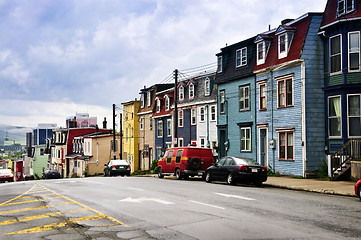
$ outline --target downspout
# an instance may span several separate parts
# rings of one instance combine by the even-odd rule
[[[306,177],[307,165],[307,149],[306,142],[307,144],[306,133],[306,104],[306,98],[305,79],[305,63],[306,62],[302,61],[301,66],[301,84],[302,90],[301,94],[302,102],[302,108],[301,112],[302,116],[302,148],[303,168],[303,177]]]
[[[206,113],[207,119],[206,117],[207,125],[207,148],[210,148],[209,133],[209,111],[208,113],[209,109],[208,110],[209,106],[207,104],[205,108],[206,109]]]
[[[274,83],[273,76],[273,72],[271,69],[270,73],[271,81],[271,101],[272,105],[271,112],[271,121],[272,125],[271,130],[271,137],[273,142],[274,140]],[[275,147],[273,147],[272,150],[273,168],[273,173],[277,172],[276,171],[275,164]]]

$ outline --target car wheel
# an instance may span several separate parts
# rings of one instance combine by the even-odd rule
[[[231,174],[230,172],[227,177],[227,183],[230,185],[234,185],[235,183],[233,176],[232,172]]]
[[[212,180],[210,172],[206,172],[205,177],[205,181],[209,183],[211,183]]]
[[[188,174],[184,174],[183,177],[186,181],[187,180],[189,179],[189,175]]]
[[[108,177],[111,177],[111,173],[112,172],[108,171]]]
[[[164,179],[164,174],[162,173],[162,169],[160,168],[158,168],[158,178],[162,179],[163,177]]]
[[[262,181],[255,181],[254,183],[257,187],[261,187],[262,185]]]
[[[183,176],[182,175],[181,171],[178,167],[175,173],[177,179],[180,180],[181,180]]]
[[[108,176],[107,175],[105,170],[104,173],[104,177]]]

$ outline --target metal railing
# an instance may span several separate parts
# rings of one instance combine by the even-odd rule
[[[351,139],[345,143],[343,147],[342,147],[335,153],[331,155],[331,176],[333,179],[337,176],[340,176],[342,173],[342,168],[346,169],[351,160],[361,160],[361,139]]]

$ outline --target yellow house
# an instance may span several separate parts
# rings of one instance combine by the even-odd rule
[[[122,104],[123,108],[123,158],[129,162],[131,166],[131,172],[139,170],[141,165],[140,163],[141,159],[141,155],[139,152],[139,119],[137,114],[139,110],[140,106],[140,102],[136,99]]]

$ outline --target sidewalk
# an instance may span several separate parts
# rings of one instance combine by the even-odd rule
[[[356,182],[348,181],[333,181],[313,179],[300,179],[289,177],[268,177],[268,180],[263,184],[269,186],[283,188],[287,189],[298,190],[321,193],[356,197],[354,190],[354,186]]]

